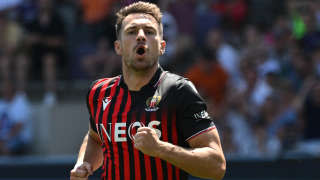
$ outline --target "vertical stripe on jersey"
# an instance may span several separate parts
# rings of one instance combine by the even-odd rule
[[[163,171],[161,162],[160,158],[152,158],[151,161],[152,172],[153,174],[157,174],[157,177],[153,177],[153,179],[162,180],[163,180]],[[151,112],[150,122],[151,121],[157,120],[157,119],[156,114],[156,112]],[[160,128],[162,127],[157,127],[161,130]],[[159,121],[161,122],[161,120],[158,120]]]
[[[100,124],[98,125],[102,124],[103,111],[103,105],[102,107],[103,101],[102,103],[103,98],[109,95],[110,95],[110,88],[112,89],[113,85],[114,87],[114,82],[116,79],[117,78],[113,78],[108,84],[106,83],[102,90],[104,91],[100,91],[98,102],[97,104],[98,104],[96,116],[96,123]],[[108,143],[105,143],[105,140],[108,140],[108,138],[106,135],[105,138],[103,132],[101,135],[103,141],[103,151],[105,155],[104,160],[104,170],[105,168],[104,174],[101,175],[106,179],[107,171],[107,167],[108,167],[112,164],[112,160],[110,158],[110,149]],[[107,132],[109,130],[107,126],[105,126]],[[102,132],[102,129],[99,131]],[[102,110],[102,113],[99,112],[101,112]]]
[[[99,112],[104,111],[101,109],[103,109],[102,105],[103,103],[103,99],[106,95],[108,93],[107,90],[111,87],[109,86],[113,86],[113,78],[112,80],[105,83],[102,87],[99,93],[99,95],[97,99],[97,108],[96,113],[94,119],[95,119],[95,123],[98,124],[98,128],[102,122],[101,121],[102,118],[101,118],[103,114],[103,112],[101,113]],[[101,134],[99,133],[103,131],[99,131],[100,128],[99,128],[97,129],[99,134],[102,141],[108,137],[103,137],[103,133]],[[106,126],[105,128],[107,128]]]
[[[129,131],[130,129],[130,125],[135,121],[135,117],[131,111],[132,107],[129,107],[127,115],[127,117],[126,117],[128,122],[127,123],[127,142],[128,152],[125,152],[124,156],[128,156],[130,164],[125,163],[127,168],[127,166],[129,166],[130,174],[129,180],[134,180],[135,178],[135,171],[136,168],[135,165],[134,155],[133,157],[134,151],[133,142],[130,136],[131,131]],[[130,91],[128,91],[128,104],[130,100],[131,106],[133,106],[132,97]],[[134,167],[135,167],[135,168],[131,168]]]
[[[142,178],[141,179],[141,175],[140,168],[141,170],[139,155],[139,151],[134,147],[134,143],[132,141],[133,152],[135,172],[135,179],[137,180],[141,180]],[[135,112],[133,112],[132,117],[132,123],[135,122],[136,122],[137,118],[137,113]]]
[[[164,132],[167,131],[167,128],[163,127],[166,125],[162,124],[167,122],[162,122],[162,109],[159,109],[156,113],[156,119],[161,122],[160,126],[158,126],[158,127],[162,133],[161,138],[159,138],[163,141],[165,141],[164,136]],[[162,168],[163,174],[162,172],[163,178],[164,180],[168,180],[167,164],[167,162],[163,160],[161,160],[161,164],[160,165]]]
[[[118,114],[120,111],[120,106],[122,101],[123,95],[123,89],[121,88],[117,88],[115,98],[116,101],[114,107],[113,111],[110,112],[113,112],[111,117],[112,119],[112,126],[111,137],[113,137],[113,139],[111,139],[111,143],[113,148],[113,152],[115,173],[115,179],[118,180],[122,179],[124,178],[119,176],[123,176],[123,173],[120,173],[120,166],[119,162],[120,160],[118,151],[117,142],[115,142],[115,125],[117,122]],[[113,97],[112,99],[114,99]],[[113,105],[112,103],[111,105]],[[109,120],[109,117],[108,118]]]
[[[105,170],[103,175],[106,180],[107,178],[107,173],[108,175],[111,173],[107,172],[110,170],[106,168],[109,167],[112,165],[111,154],[110,156],[111,151],[109,147],[109,144],[105,142],[108,141],[108,137],[107,136],[103,138],[103,144],[105,157],[104,158],[104,162],[105,162],[104,166]],[[114,85],[114,81],[116,80],[115,77],[107,88],[108,92],[107,90],[102,97],[106,97],[110,95],[111,94],[111,90]],[[103,123],[102,121],[104,112],[100,113],[98,118],[99,122],[97,123],[105,125],[106,131],[109,131],[108,126],[104,124]],[[103,107],[101,106],[103,102],[101,100],[100,102],[99,111],[103,111]],[[101,132],[103,131],[101,130],[100,130]]]
[[[101,104],[99,100],[100,99],[105,95],[105,90],[106,92],[107,87],[113,79],[111,78],[109,79],[103,79],[99,81],[92,87],[89,95],[89,99],[90,109],[92,114],[92,118],[93,118],[96,124],[99,124],[98,119],[100,112],[100,108]],[[104,160],[103,169],[106,169],[106,159]],[[103,136],[101,135],[100,134],[99,128],[97,128],[97,131],[100,136],[101,140]],[[94,106],[96,103],[98,107],[94,107]],[[105,83],[101,86],[100,85],[101,83]],[[104,176],[103,174],[102,177]],[[94,116],[95,114],[95,118]],[[95,111],[97,112],[94,112]]]
[[[161,114],[161,118],[162,128],[163,141],[167,142],[169,141],[169,137],[168,132],[169,132],[168,125],[167,110],[165,109],[164,108]],[[172,174],[173,170],[172,169],[172,165],[170,163],[166,162],[167,169],[167,173],[168,177],[167,178],[168,180],[172,180],[173,178]]]
[[[107,121],[107,115],[109,114],[109,110],[112,105],[114,105],[114,98],[113,98],[115,94],[115,90],[117,89],[117,86],[119,79],[118,77],[115,82],[114,82],[112,87],[111,88],[110,92],[109,97],[112,97],[112,99],[111,101],[102,114],[102,118],[99,119],[102,119],[102,124],[106,126],[106,127],[108,126]],[[107,173],[107,169],[108,171],[108,179],[110,180],[114,177],[112,175],[111,169],[114,169],[114,166],[112,166],[112,162],[114,162],[113,156],[112,156],[110,152],[113,152],[112,148],[111,143],[110,143],[108,138],[105,138],[104,141],[105,144],[108,152],[108,157],[104,157],[107,158],[108,158],[108,167],[105,172],[105,176]],[[100,106],[103,103],[99,103],[100,107],[99,109],[104,108]],[[111,142],[112,140],[112,135],[110,138]]]
[[[178,138],[176,124],[176,111],[171,111],[171,115],[172,119],[171,117],[172,127],[172,140],[173,144],[178,145]],[[179,180],[180,180],[180,169],[176,167],[175,166],[175,171],[176,179]]]
[[[113,83],[111,82],[115,79],[109,79],[106,81],[105,82],[101,89],[99,93],[99,96],[97,100],[97,110],[95,115],[97,115],[93,118],[95,118],[95,122],[97,123],[101,123],[102,122],[98,122],[100,116],[100,112],[102,108],[101,105],[102,107],[103,101],[102,103],[104,96],[105,98],[106,92],[106,90],[109,86],[110,83],[112,87]]]
[[[141,175],[141,179],[147,179],[148,172],[147,171],[147,167],[145,165],[145,156],[142,152],[138,150],[139,154],[140,166]],[[138,111],[137,116],[137,120],[141,122],[141,124],[144,124],[144,126],[146,121],[145,118],[145,112]],[[150,170],[150,167],[149,168]]]
[[[94,118],[94,108],[95,110],[94,106],[96,104],[92,101],[97,98],[94,98],[95,93],[101,82],[108,80],[106,83],[108,84],[108,82],[112,79],[103,79],[99,80],[96,84],[94,84],[89,93],[88,102],[89,102],[88,105],[89,103],[91,117]]]
[[[129,158],[129,152],[128,141],[131,141],[129,137],[128,139],[128,135],[126,136],[127,142],[122,142],[121,145],[123,147],[118,149],[122,150],[121,149],[123,150],[123,162],[122,160],[124,167],[123,166],[124,171],[124,178],[125,180],[129,180],[131,179],[130,166],[131,162]],[[124,100],[125,98],[126,100],[125,108],[121,116],[121,122],[126,124],[127,120],[128,113],[131,107],[131,96],[129,91],[128,90],[125,94]],[[128,132],[125,133],[128,134]],[[128,127],[128,122],[127,125]],[[133,167],[132,165],[131,167]]]
[[[145,166],[146,175],[146,179],[151,180],[153,179],[152,174],[152,169],[155,169],[155,166],[152,167],[151,163],[153,158],[152,158],[149,156],[144,154]],[[147,126],[150,121],[150,113],[146,113],[143,109],[142,118],[143,125],[144,124],[147,128]]]

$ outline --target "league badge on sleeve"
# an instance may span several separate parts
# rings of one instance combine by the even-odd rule
[[[196,121],[200,121],[202,119],[211,119],[207,111],[204,110],[200,112],[194,114],[193,116]]]

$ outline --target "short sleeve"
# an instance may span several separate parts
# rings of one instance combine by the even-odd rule
[[[94,85],[98,83],[97,82],[100,80],[95,80],[97,81],[93,81],[90,86],[87,93],[86,100],[87,107],[89,114],[89,120],[91,129],[95,131],[96,133],[97,131],[97,130],[94,119],[94,115],[92,113],[94,107],[93,106],[93,105],[95,101],[94,98],[95,100],[95,92],[93,90]]]
[[[178,116],[179,117],[177,121],[179,129],[182,134],[185,141],[187,141],[196,136],[202,133],[211,129],[215,128],[215,125],[212,119],[208,113],[206,104],[203,99],[199,94],[194,85],[188,80],[184,79],[178,86],[179,103]]]

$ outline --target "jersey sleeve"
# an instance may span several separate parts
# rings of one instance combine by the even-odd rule
[[[93,106],[95,99],[94,93],[93,90],[94,85],[98,83],[100,81],[98,80],[94,81],[93,81],[90,86],[87,93],[86,100],[87,107],[89,114],[89,120],[91,129],[95,131],[96,133],[97,131],[97,130],[94,119],[94,115],[92,113],[92,109],[91,105]]]
[[[212,119],[208,113],[206,104],[203,99],[199,94],[194,85],[189,80],[185,79],[178,85],[179,103],[178,116],[177,123],[179,130],[182,134],[185,141],[187,141],[196,136],[211,129],[215,128],[215,125]]]

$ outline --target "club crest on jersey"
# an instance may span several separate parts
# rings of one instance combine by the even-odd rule
[[[145,109],[145,111],[157,111],[159,109],[158,104],[159,104],[161,100],[161,96],[151,96],[153,97],[149,97],[146,102],[146,106],[147,106]]]

